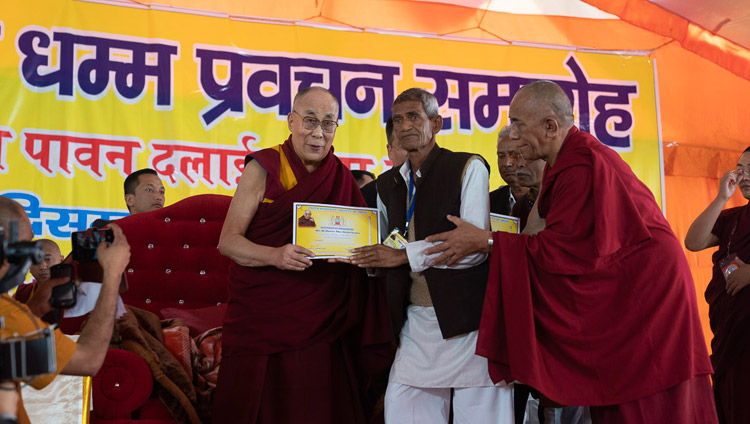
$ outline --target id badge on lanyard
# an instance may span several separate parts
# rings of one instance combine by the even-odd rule
[[[415,191],[413,175],[410,168],[409,173],[409,191],[407,194],[407,202],[409,205],[407,209],[407,214],[405,228],[403,235],[397,226],[395,227],[385,239],[383,244],[392,248],[399,249],[405,249],[408,242],[407,237],[408,237],[409,223],[413,214],[415,205]]]
[[[410,165],[409,170],[409,184],[407,196],[407,201],[408,205],[407,212],[405,227],[403,234],[403,238],[408,238],[409,225],[413,214],[414,213],[416,192],[414,181],[414,176]]]
[[[722,270],[725,279],[733,272],[738,268],[737,256],[735,253],[731,253],[730,248],[731,250],[732,239],[736,230],[737,224],[739,217],[737,217],[729,237],[727,248],[727,256],[723,258],[719,261],[719,266]]]

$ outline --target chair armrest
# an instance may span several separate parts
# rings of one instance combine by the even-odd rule
[[[153,376],[145,360],[134,353],[118,349],[109,349],[107,353],[103,364],[98,373],[94,376],[92,385],[93,395],[94,417],[102,419],[129,419],[132,413],[144,404],[150,396],[153,390]]]

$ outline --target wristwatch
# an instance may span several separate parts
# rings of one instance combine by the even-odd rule
[[[10,414],[4,413],[0,413],[0,424],[18,424],[16,417]]]
[[[488,254],[490,254],[492,253],[492,249],[494,241],[493,237],[491,234],[488,240]]]

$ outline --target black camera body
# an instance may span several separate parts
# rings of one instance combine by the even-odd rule
[[[0,339],[0,381],[23,381],[35,376],[55,372],[56,368],[55,343],[53,331],[51,327],[38,328],[36,331],[29,334]],[[8,272],[0,278],[0,291],[4,293],[15,287],[23,281],[31,265],[41,263],[44,257],[44,252],[41,242],[19,242],[17,234],[17,222],[11,222],[9,238],[5,239],[5,229],[0,226],[0,261],[8,260],[10,266]],[[17,305],[21,310],[29,315],[29,319],[34,323],[38,322],[28,310],[21,305]],[[4,328],[4,317],[0,317],[0,328]],[[16,302],[9,299],[1,298],[3,302]]]
[[[0,244],[0,262],[6,259],[12,264],[22,263],[25,259],[30,258],[33,264],[41,263],[44,257],[44,252],[41,243],[29,241],[17,241],[17,227],[15,222],[11,223],[10,233],[8,239],[4,238],[5,233],[5,229],[0,226],[0,240],[3,240]]]
[[[5,275],[0,278],[0,292],[4,293],[19,285],[24,279],[31,265],[41,263],[44,258],[44,252],[41,242],[23,241],[17,241],[18,237],[17,233],[18,227],[17,222],[11,222],[9,237],[5,239],[5,229],[0,226],[0,263],[5,260],[9,261],[10,267]]]
[[[114,232],[110,229],[97,229],[91,228],[84,231],[78,231],[71,234],[73,260],[80,262],[89,262],[97,260],[97,248],[101,242],[113,243],[114,239]]]
[[[57,369],[54,333],[52,327],[44,327],[31,334],[0,340],[0,381],[24,381],[39,375],[54,373]]]
[[[77,288],[75,284],[75,274],[73,266],[69,263],[60,263],[50,268],[50,279],[63,278],[67,279],[66,283],[53,287],[50,302],[51,306],[57,309],[66,309],[74,307],[77,302]]]

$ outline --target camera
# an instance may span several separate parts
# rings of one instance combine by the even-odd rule
[[[50,279],[63,278],[67,279],[67,282],[57,286],[52,289],[52,294],[50,300],[51,306],[58,309],[66,309],[74,307],[77,301],[77,288],[75,284],[75,275],[73,266],[68,263],[61,263],[50,268]]]
[[[9,238],[5,239],[5,228],[0,226],[0,262],[7,260],[10,265],[8,271],[0,280],[0,292],[4,293],[19,285],[24,279],[31,265],[41,263],[44,257],[44,252],[41,242],[21,241],[17,241],[18,224],[11,221],[10,226]]]
[[[23,262],[25,258],[30,258],[34,264],[40,263],[44,256],[44,253],[40,243],[31,241],[25,242],[19,242],[14,240],[18,237],[12,233],[9,241],[4,238],[4,228],[0,226],[0,236],[3,240],[2,244],[0,244],[0,261],[7,259],[10,264]]]
[[[29,334],[4,338],[0,337],[0,381],[21,381],[38,375],[47,374],[56,371],[56,361],[53,329],[49,327],[37,328],[37,330]],[[18,242],[18,226],[16,222],[11,222],[9,236],[6,241],[4,227],[0,226],[0,261],[8,260],[10,266],[7,273],[0,278],[0,290],[4,293],[15,287],[23,281],[31,265],[41,263],[44,257],[44,252],[41,242]],[[31,322],[37,323],[36,318],[24,307],[18,305],[19,309],[28,314]],[[4,328],[4,317],[0,317],[0,328]],[[4,297],[2,301],[15,302]]]
[[[97,229],[91,228],[84,231],[79,231],[71,233],[72,243],[72,253],[73,259],[77,262],[89,262],[97,260],[97,248],[101,242],[113,243],[114,239],[114,232],[110,229]]]
[[[0,340],[0,381],[24,381],[39,375],[54,373],[57,367],[55,352],[55,339],[52,327],[44,327],[25,335]]]

